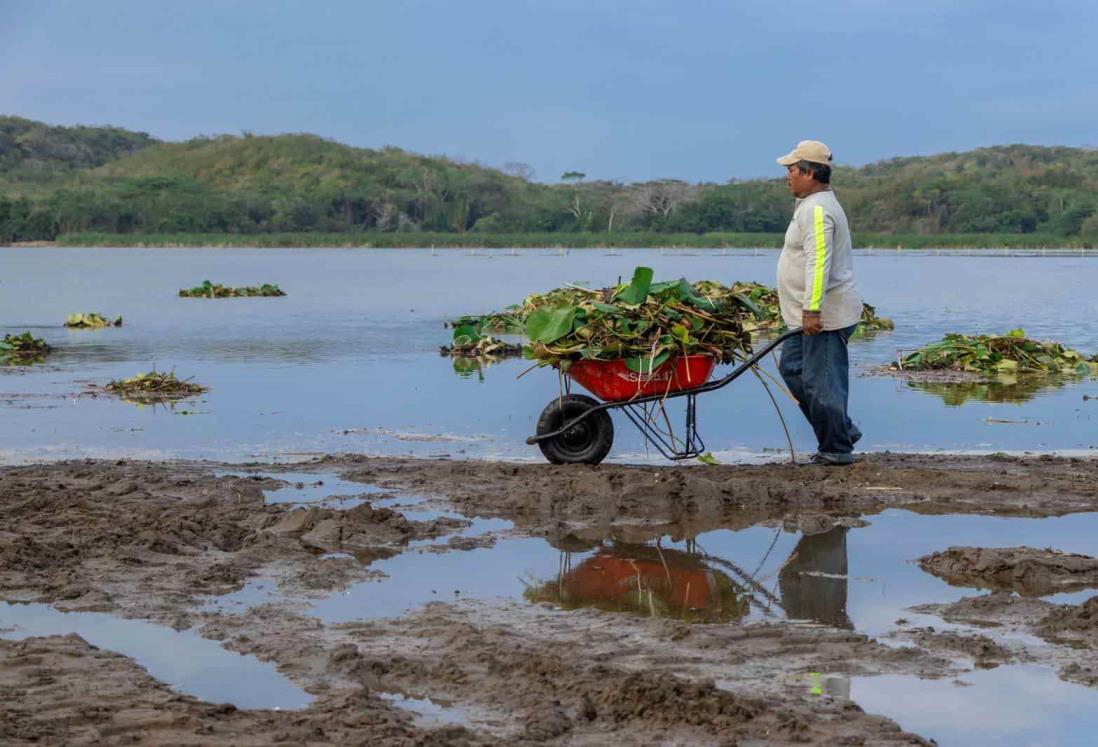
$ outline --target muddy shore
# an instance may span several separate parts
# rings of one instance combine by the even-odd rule
[[[182,695],[154,679],[132,660],[68,635],[0,641],[0,739],[7,743],[270,744],[607,744],[922,744],[926,741],[846,700],[813,694],[805,684],[810,674],[954,676],[968,668],[1044,656],[1072,680],[1091,685],[1084,657],[1094,644],[1094,610],[1032,600],[1026,614],[1004,615],[1005,602],[934,610],[943,619],[965,617],[989,626],[982,637],[911,628],[890,646],[839,626],[762,621],[739,625],[697,625],[660,617],[610,615],[590,608],[565,612],[547,603],[445,599],[400,617],[325,623],[311,613],[314,600],[377,576],[371,562],[410,552],[460,553],[508,537],[540,537],[563,549],[606,538],[642,544],[663,535],[690,537],[708,529],[770,525],[817,535],[894,507],[925,514],[983,514],[1036,517],[1098,511],[1098,461],[1083,459],[877,455],[845,470],[789,465],[664,468],[603,465],[597,468],[341,456],[293,466],[89,461],[0,468],[0,600],[145,620],[219,641],[225,648],[267,661],[314,700],[300,711],[243,710]],[[298,472],[335,473],[372,491],[352,507],[270,502],[264,493],[280,486],[272,477],[222,474]],[[448,703],[465,714],[460,725],[425,724],[383,696],[393,692]],[[277,585],[277,596],[237,612],[205,604],[262,577]],[[1046,640],[1071,640],[1048,654],[1004,646],[995,636],[1008,617],[1018,629],[1044,631]],[[475,539],[459,534],[474,519],[506,519],[514,527]],[[399,499],[408,495],[424,497],[413,512],[400,509]],[[426,507],[449,513],[419,520]]]

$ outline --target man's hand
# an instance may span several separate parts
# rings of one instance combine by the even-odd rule
[[[813,336],[819,334],[822,330],[821,317],[819,312],[810,312],[806,311],[802,313],[802,328],[805,335]]]

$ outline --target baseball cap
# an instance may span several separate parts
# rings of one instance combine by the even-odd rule
[[[832,160],[831,150],[823,142],[812,140],[805,140],[798,143],[796,147],[788,154],[777,159],[777,163],[784,166],[790,166],[802,160],[821,164],[830,165]]]

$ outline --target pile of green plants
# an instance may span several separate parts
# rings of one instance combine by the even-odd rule
[[[1055,342],[1039,341],[1028,338],[1022,329],[1015,329],[1003,335],[979,335],[947,334],[943,339],[912,352],[892,364],[893,369],[905,371],[948,371],[988,376],[1028,374],[1070,374],[1087,375],[1098,374],[1098,361],[1086,358],[1083,354]]]
[[[33,337],[29,331],[18,335],[6,334],[0,342],[0,360],[7,363],[23,364],[42,361],[47,353],[53,349],[42,339]]]
[[[278,297],[287,295],[276,284],[264,284],[260,286],[232,287],[212,283],[207,279],[201,285],[190,289],[182,289],[178,292],[180,297],[205,298],[252,297]]]
[[[756,333],[781,333],[787,328],[781,315],[778,293],[775,288],[757,282],[735,282],[729,286],[709,279],[690,284],[693,294],[701,298],[712,300],[720,307],[739,306],[749,310],[752,316],[742,322],[746,331]],[[529,295],[520,305],[512,305],[501,311],[483,315],[467,315],[448,322],[446,326],[455,328],[465,326],[475,327],[480,333],[525,333],[525,323],[530,314],[540,308],[576,305],[590,297],[590,291],[576,286],[567,286],[544,293]],[[875,306],[864,304],[857,336],[870,332],[895,329],[892,320],[878,316]]]
[[[190,379],[182,380],[176,377],[174,372],[158,372],[154,370],[147,373],[143,373],[121,380],[113,380],[106,385],[106,390],[125,399],[140,402],[156,402],[168,400],[180,399],[201,394],[209,389],[194,383]]]
[[[457,329],[463,327],[472,327],[479,333],[497,333],[520,334],[524,333],[525,319],[525,314],[521,313],[522,306],[512,305],[502,311],[483,315],[464,315],[445,323],[445,327]]]
[[[570,288],[569,302],[537,308],[526,317],[525,330],[529,343],[524,349],[524,356],[541,364],[565,368],[577,359],[623,359],[630,370],[649,374],[673,355],[708,353],[724,363],[730,361],[738,354],[751,352],[751,337],[743,322],[755,319],[749,308],[740,302],[727,303],[698,295],[686,279],[653,283],[653,271],[646,267],[637,267],[630,283],[599,290]]]
[[[69,328],[90,329],[96,329],[108,327],[117,327],[122,326],[123,320],[121,315],[112,321],[103,315],[92,312],[90,313],[74,313],[67,316],[64,326]]]
[[[454,357],[477,358],[501,358],[519,356],[522,352],[522,345],[508,343],[490,335],[481,333],[474,325],[468,325],[455,326],[451,345],[440,346],[440,354]]]

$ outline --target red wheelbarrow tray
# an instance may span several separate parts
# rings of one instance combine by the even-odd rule
[[[671,393],[698,387],[707,382],[716,364],[715,358],[707,354],[693,354],[668,359],[651,373],[641,373],[630,370],[623,359],[605,360],[582,359],[574,362],[564,371],[568,376],[601,400],[609,402],[625,401],[636,397]]]

